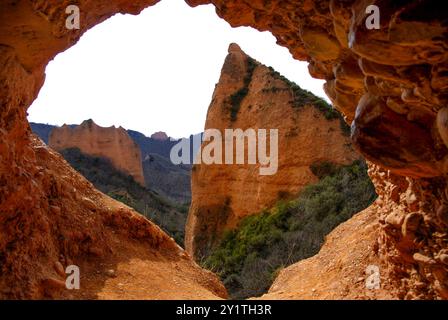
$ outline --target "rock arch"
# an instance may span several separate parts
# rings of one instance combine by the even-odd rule
[[[186,0],[192,6],[210,3],[215,5],[218,15],[235,27],[244,25],[272,32],[280,45],[288,47],[295,58],[308,61],[311,76],[326,80],[325,90],[334,104],[352,124],[352,139],[359,150],[371,163],[369,172],[381,197],[376,205],[380,225],[378,249],[387,266],[398,298],[448,298],[447,246],[448,208],[448,194],[446,182],[447,140],[446,114],[448,81],[447,23],[441,1],[431,0],[418,1],[362,0],[258,0],[249,2],[236,0]],[[75,197],[69,190],[69,180],[58,181],[57,176],[64,171],[61,166],[44,167],[58,157],[34,142],[26,119],[26,110],[44,83],[44,66],[58,53],[73,45],[85,31],[116,13],[138,14],[144,8],[156,4],[158,0],[121,0],[77,1],[81,11],[81,30],[65,29],[65,9],[71,2],[66,0],[55,3],[44,0],[10,0],[0,3],[0,150],[0,264],[4,267],[0,282],[0,295],[8,297],[38,297],[43,294],[35,283],[47,273],[44,267],[60,250],[67,250],[67,256],[75,256],[84,250],[93,254],[97,251],[91,243],[97,241],[107,247],[109,234],[105,227],[96,225],[85,234],[77,234],[81,226],[55,230],[49,224],[49,207],[62,226],[60,197]],[[151,239],[152,246],[167,245],[173,248],[173,244],[152,225],[142,224],[130,213],[118,213],[114,211],[105,218],[111,226],[119,222],[128,226],[127,235]],[[364,24],[366,6],[373,2],[381,9],[381,29],[369,31]],[[97,210],[88,202],[94,191],[85,183],[78,182],[86,189],[84,202],[78,201],[78,209]],[[7,290],[15,280],[20,283],[15,289]],[[74,246],[71,242],[83,240],[84,246]],[[30,259],[40,260],[33,268]]]

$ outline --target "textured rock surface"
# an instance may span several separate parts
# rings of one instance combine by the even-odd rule
[[[97,125],[91,120],[86,120],[81,125],[73,127],[65,125],[61,127],[54,128],[50,134],[49,141],[49,146],[58,151],[69,148],[78,148],[85,154],[97,157],[104,157],[110,160],[114,167],[122,172],[130,175],[139,183],[145,187],[145,181],[143,173],[141,153],[138,146],[122,127],[118,128],[112,127],[105,128]]]
[[[31,186],[26,196],[24,187],[17,187],[12,194],[1,193],[0,238],[1,267],[0,286],[0,299],[29,299],[52,298],[85,299],[213,299],[226,297],[226,291],[215,275],[198,267],[181,248],[158,227],[128,207],[104,195],[78,173],[57,153],[35,138],[30,137],[30,153],[26,158],[26,163],[33,167],[34,172],[25,174]],[[76,264],[80,269],[80,290],[69,291],[65,287],[65,267]],[[19,172],[14,172],[14,180],[20,177]],[[115,277],[110,277],[111,269]]]
[[[137,12],[156,1],[135,1],[131,3],[127,1],[81,1],[82,31],[70,31],[65,28],[65,9],[70,1],[2,1],[0,5],[0,298],[139,298],[143,299],[172,298],[194,298],[209,299],[226,296],[225,290],[216,277],[198,267],[169,237],[153,224],[130,209],[98,192],[82,176],[77,173],[57,154],[39,143],[31,133],[26,117],[26,109],[36,97],[44,79],[44,67],[54,55],[74,44],[82,32],[118,12]],[[61,268],[73,263],[81,268],[81,290],[74,292],[64,290]],[[111,268],[118,277],[112,278],[105,272]]]
[[[271,287],[268,294],[263,295],[260,299],[395,299],[397,294],[394,287],[390,284],[389,280],[381,271],[385,266],[378,256],[378,250],[377,239],[379,226],[375,204],[358,214],[339,226],[327,237],[326,242],[318,255],[301,261],[282,270]],[[380,289],[374,290],[365,288],[370,276],[366,271],[369,265],[376,266],[380,268]]]
[[[447,21],[443,2],[431,0],[398,2],[385,0],[369,1],[359,0],[339,1],[299,0],[252,1],[224,0],[186,0],[192,5],[211,3],[215,5],[217,14],[234,26],[251,26],[261,31],[270,30],[280,45],[288,47],[295,58],[308,61],[310,74],[314,77],[326,80],[325,88],[327,95],[352,124],[352,139],[356,147],[371,163],[371,174],[380,197],[378,211],[379,223],[379,254],[388,266],[383,270],[399,289],[397,294],[398,298],[448,298],[448,269],[443,258],[446,253],[448,237],[447,230],[447,143],[446,115],[448,79]],[[381,20],[380,29],[367,30],[365,22],[367,6],[373,4],[379,7]],[[414,231],[408,232],[408,220],[412,221]]]
[[[259,175],[260,165],[199,164],[194,166],[192,174],[192,200],[186,230],[186,248],[190,254],[199,258],[219,239],[222,232],[234,228],[242,218],[250,214],[254,214],[265,208],[269,208],[282,197],[295,196],[305,186],[318,180],[309,167],[315,163],[330,162],[337,164],[350,164],[360,156],[352,148],[349,136],[344,135],[339,118],[327,120],[324,113],[317,108],[302,101],[299,106],[293,87],[272,70],[248,57],[235,43],[229,46],[229,54],[226,59],[207,114],[205,129],[217,129],[224,134],[224,129],[268,129],[278,129],[278,172],[273,175]],[[247,94],[241,104],[235,117],[232,121],[230,97],[242,87],[247,74],[249,63],[252,63],[252,75]],[[248,146],[245,142],[245,154],[247,163]]]
[[[408,298],[448,298],[448,275],[446,261],[448,195],[446,177],[446,128],[445,117],[447,102],[447,28],[444,2],[433,0],[412,1],[316,0],[273,0],[269,1],[211,0],[187,0],[192,5],[212,3],[216,6],[218,15],[234,26],[244,25],[273,32],[280,45],[288,47],[296,59],[310,61],[309,70],[312,76],[326,80],[325,90],[337,108],[344,113],[350,123],[353,119],[353,140],[358,148],[372,162],[371,173],[380,196],[378,215],[379,254],[394,288],[398,290],[397,297],[404,298],[409,291]],[[18,247],[21,231],[36,232],[42,218],[38,208],[40,200],[33,195],[38,191],[30,176],[40,181],[49,176],[39,171],[26,118],[26,109],[36,97],[44,81],[44,66],[58,53],[75,44],[83,32],[119,12],[137,14],[144,8],[154,4],[156,0],[119,0],[77,1],[81,10],[81,30],[69,30],[65,28],[65,9],[71,1],[15,0],[0,2],[0,205],[1,219],[0,258],[1,264],[11,252],[26,261],[20,272],[25,273],[34,254],[50,253],[47,238]],[[364,23],[366,6],[373,2],[381,8],[381,29],[367,30]],[[17,287],[16,297],[25,292],[27,279],[1,275],[1,290],[6,290],[8,281]],[[15,219],[22,220],[13,227],[5,228]],[[347,250],[356,250],[357,242],[347,246]],[[31,271],[32,278],[43,271]],[[43,264],[47,269],[50,265],[46,260]]]

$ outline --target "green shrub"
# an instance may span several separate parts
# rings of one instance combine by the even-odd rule
[[[226,232],[221,242],[212,252],[204,262],[204,266],[215,272],[220,276],[227,288],[232,298],[239,299],[261,295],[267,291],[279,270],[298,261],[316,254],[322,245],[326,235],[341,223],[370,205],[376,198],[375,190],[367,174],[366,163],[357,160],[352,165],[340,167],[327,165],[332,170],[327,170],[318,183],[305,187],[298,197],[291,201],[280,201],[272,208],[243,219],[236,230]]]
[[[316,96],[308,90],[303,89],[298,85],[294,82],[289,80],[271,67],[269,67],[271,76],[284,82],[291,88],[293,95],[293,99],[292,106],[297,109],[302,107],[306,105],[312,105],[320,111],[324,116],[328,120],[339,119],[340,123],[341,129],[344,135],[349,136],[350,134],[350,127],[346,123],[341,114],[322,98]]]
[[[310,169],[314,175],[318,177],[320,179],[324,178],[324,177],[333,175],[336,173],[340,166],[337,165],[331,162],[325,161],[321,162],[319,162],[313,163],[310,167]]]
[[[113,198],[131,207],[161,227],[164,231],[175,239],[178,244],[183,245],[184,239],[184,230],[188,209],[188,204],[183,206],[174,204],[162,197],[154,191],[142,186],[135,181],[132,176],[123,173],[117,170],[108,159],[99,157],[94,157],[84,154],[77,148],[68,148],[60,152],[70,165],[92,183],[99,190]]]
[[[236,121],[239,110],[242,102],[249,92],[249,86],[252,80],[253,74],[257,66],[257,62],[252,58],[248,57],[247,62],[247,71],[245,76],[244,81],[243,87],[229,97],[230,108],[231,112],[231,121]]]

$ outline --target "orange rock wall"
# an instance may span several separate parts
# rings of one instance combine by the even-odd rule
[[[188,0],[191,6],[213,2],[218,15],[234,26],[251,26],[262,31],[270,30],[282,46],[288,47],[295,58],[308,61],[310,74],[326,81],[325,90],[334,104],[352,124],[352,140],[360,152],[371,161],[371,174],[380,197],[379,201],[377,241],[379,255],[385,264],[387,272],[384,276],[392,280],[400,298],[411,292],[408,298],[448,298],[447,241],[448,202],[446,177],[447,141],[446,111],[447,101],[447,30],[444,2],[431,0],[400,2],[389,0],[272,0],[268,1],[212,0]],[[51,247],[49,238],[39,231],[45,224],[47,208],[42,206],[41,199],[51,195],[48,188],[40,194],[42,180],[50,178],[49,173],[41,170],[25,114],[44,82],[44,67],[55,55],[74,45],[83,32],[117,13],[138,13],[144,8],[154,4],[156,0],[119,0],[77,1],[81,11],[81,30],[65,29],[65,9],[72,1],[17,0],[0,2],[0,258],[2,268],[8,267],[9,274],[2,269],[0,290],[2,297],[25,297],[38,280],[45,279],[45,271],[66,244],[57,242]],[[381,12],[381,29],[369,31],[365,26],[365,8],[371,4],[379,5]],[[34,269],[36,252],[52,258],[42,260]],[[61,239],[61,231],[51,232],[52,239]],[[57,201],[65,201],[64,193],[56,193]],[[354,241],[346,250],[354,250],[358,244]],[[69,207],[65,217],[75,214]],[[22,263],[8,265],[8,260]],[[12,283],[15,291],[9,293]]]
[[[348,0],[279,0],[246,2],[235,0],[186,0],[192,5],[211,3],[215,5],[217,14],[234,26],[251,26],[261,31],[271,30],[280,45],[287,47],[296,59],[308,61],[310,74],[314,77],[326,80],[324,88],[330,99],[352,125],[352,140],[355,146],[371,163],[371,175],[379,195],[378,217],[380,225],[378,232],[379,254],[388,266],[383,269],[385,277],[392,280],[400,298],[448,298],[447,233],[448,221],[448,188],[446,180],[448,155],[447,130],[448,78],[446,72],[448,67],[447,28],[444,2],[431,0],[400,2],[388,0]],[[377,5],[380,12],[380,29],[368,29],[366,23],[368,5]]]
[[[225,129],[268,129],[278,129],[278,171],[272,175],[260,175],[260,164],[247,164],[248,144],[245,140],[245,165],[205,164],[195,165],[192,174],[192,200],[186,230],[186,248],[190,254],[199,258],[214,244],[219,240],[223,231],[233,229],[244,216],[258,213],[264,208],[268,208],[275,204],[282,197],[294,197],[305,186],[318,180],[309,167],[315,163],[330,162],[340,165],[349,164],[360,157],[352,148],[349,137],[342,132],[340,119],[327,120],[323,112],[313,105],[294,106],[295,102],[293,88],[267,67],[253,60],[256,66],[253,72],[247,95],[242,102],[235,120],[231,119],[231,108],[230,97],[243,86],[248,70],[248,57],[235,43],[229,47],[229,54],[226,59],[207,114],[205,129],[218,129],[224,137]],[[221,143],[225,146],[225,137]],[[203,148],[209,143],[205,141]]]
[[[226,297],[226,291],[217,277],[197,266],[176,243],[155,225],[129,208],[97,191],[92,185],[68,165],[60,155],[40,143],[32,134],[26,118],[26,111],[36,97],[45,77],[44,72],[45,65],[58,53],[73,45],[82,33],[94,25],[119,12],[137,13],[156,1],[80,1],[82,29],[78,31],[65,30],[65,9],[69,1],[20,1],[0,2],[0,299],[40,299],[44,298],[97,299],[125,298],[130,299],[213,299]],[[81,275],[81,288],[78,292],[65,290],[65,267],[72,264],[79,266]],[[109,269],[113,269],[116,279],[108,275]]]
[[[86,120],[80,126],[72,127],[65,125],[59,128],[54,128],[50,134],[49,141],[49,146],[58,151],[69,148],[79,148],[81,152],[93,156],[104,157],[110,160],[114,167],[123,172],[130,175],[139,183],[143,186],[145,186],[142,164],[141,153],[138,146],[122,127],[118,128],[113,127],[105,128],[98,126],[91,120]]]

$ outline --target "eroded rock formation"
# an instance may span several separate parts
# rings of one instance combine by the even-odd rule
[[[32,299],[53,298],[76,299],[171,299],[186,298],[213,299],[226,297],[226,291],[215,275],[198,267],[180,247],[158,227],[128,207],[104,195],[70,166],[61,156],[36,138],[30,137],[29,152],[24,161],[35,170],[26,172],[14,166],[11,173],[16,182],[21,176],[29,182],[29,190],[20,185],[11,193],[4,193],[4,186],[1,193],[0,238],[0,299]],[[65,286],[67,274],[66,267],[72,265],[79,267],[81,279],[80,290],[67,290]]]
[[[110,160],[114,167],[122,172],[130,175],[139,183],[145,187],[145,181],[143,173],[141,153],[139,147],[122,127],[117,128],[113,127],[104,128],[97,125],[91,120],[87,120],[78,126],[74,127],[66,125],[53,129],[49,138],[49,146],[58,151],[70,148],[77,148],[85,154],[97,157],[104,157]]]
[[[318,254],[310,258],[305,259],[282,270],[272,285],[268,293],[264,295],[259,299],[388,299],[396,299],[397,295],[396,289],[380,271],[388,266],[379,258],[377,241],[379,225],[376,204],[354,216],[346,222],[340,225],[327,236],[325,243]],[[366,266],[375,266],[379,268],[379,289],[371,290],[366,287],[372,274],[366,274]]]
[[[187,0],[192,5],[214,3],[218,15],[234,26],[251,26],[263,31],[270,30],[276,37],[279,44],[288,47],[295,58],[308,61],[310,74],[314,77],[326,80],[325,90],[337,109],[341,111],[352,126],[352,140],[359,151],[372,163],[370,172],[380,197],[378,209],[379,223],[379,253],[388,267],[383,272],[394,281],[400,298],[448,298],[447,245],[447,172],[446,115],[448,80],[447,20],[441,1],[408,1],[400,2],[383,0],[371,1],[358,0],[340,1],[261,1],[245,2],[234,0]],[[378,6],[380,13],[380,28],[369,30],[366,25],[366,8],[372,4]]]
[[[261,129],[278,129],[278,169],[274,175],[259,175],[260,164],[248,164],[248,143],[246,138],[244,148],[245,164],[224,164],[226,152],[222,154],[222,164],[195,164],[192,174],[192,199],[186,231],[186,248],[189,253],[199,259],[219,240],[222,233],[235,227],[241,219],[250,214],[257,214],[264,208],[269,208],[282,198],[294,197],[305,186],[318,180],[310,167],[320,163],[332,163],[338,165],[350,164],[359,157],[352,147],[349,136],[344,130],[342,120],[336,112],[331,112],[331,106],[287,80],[273,70],[261,64],[245,54],[237,44],[231,44],[207,114],[205,129],[218,129],[223,135],[222,145],[225,145],[224,129],[256,130]],[[232,98],[247,85],[247,92],[237,106]],[[305,99],[322,103],[321,109]],[[205,141],[203,148],[209,143]]]
[[[188,299],[195,298],[208,299],[226,296],[225,290],[215,275],[198,267],[173,240],[152,223],[129,208],[103,195],[66,163],[60,155],[40,143],[32,134],[26,119],[26,109],[36,97],[43,83],[45,66],[54,55],[74,44],[83,31],[120,11],[138,13],[141,9],[155,1],[143,1],[131,2],[127,1],[78,1],[81,8],[82,30],[69,31],[65,27],[65,9],[70,1],[4,1],[0,4],[0,298],[62,298],[105,299],[109,298],[142,299]],[[72,264],[80,266],[81,290],[65,291],[65,267]]]
[[[371,175],[380,195],[377,212],[379,227],[372,241],[377,244],[379,256],[384,262],[383,277],[389,278],[397,298],[448,298],[447,246],[448,206],[446,175],[447,135],[446,130],[447,82],[447,24],[443,1],[429,0],[415,1],[367,0],[273,0],[269,1],[209,0],[187,0],[192,5],[214,3],[218,14],[233,26],[251,26],[260,30],[269,30],[275,35],[280,45],[288,47],[296,59],[308,61],[311,75],[326,80],[325,90],[334,104],[352,124],[352,137],[356,146],[371,162]],[[74,45],[83,32],[119,12],[137,14],[144,8],[154,4],[157,0],[119,0],[77,1],[81,15],[81,29],[72,31],[65,27],[67,0],[54,2],[43,0],[13,0],[0,2],[0,259],[2,268],[1,285],[2,297],[25,297],[34,280],[42,280],[51,263],[65,247],[63,233],[57,230],[49,235],[37,231],[45,227],[47,208],[40,202],[50,196],[49,189],[40,189],[41,182],[52,177],[38,162],[38,151],[33,145],[25,112],[43,84],[45,65],[58,53]],[[381,27],[377,30],[368,30],[365,25],[366,7],[371,4],[379,5],[381,15]],[[352,251],[362,247],[369,250],[363,243],[351,242],[346,249]],[[88,206],[81,202],[79,210],[68,207],[65,218]],[[21,265],[7,265],[8,261],[22,260]],[[57,201],[64,201],[64,193],[56,193]],[[91,220],[96,227],[100,227],[99,220]],[[66,230],[74,230],[73,225],[67,225]],[[116,228],[126,233],[124,225]],[[80,230],[88,223],[82,220]],[[151,237],[158,233],[149,230]],[[15,292],[9,292],[13,283]]]

